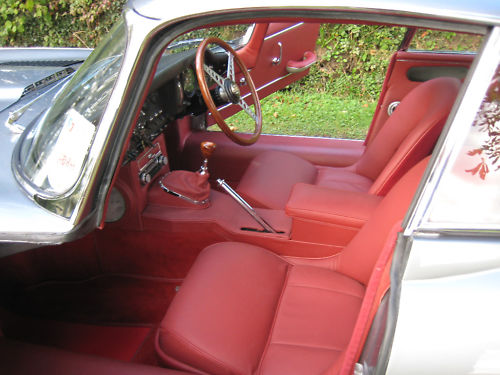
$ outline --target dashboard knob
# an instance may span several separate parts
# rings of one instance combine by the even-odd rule
[[[141,173],[139,177],[142,184],[147,184],[151,181],[151,177],[150,173]]]
[[[161,165],[167,165],[168,163],[168,158],[166,156],[162,155],[161,154],[158,158],[158,163]]]

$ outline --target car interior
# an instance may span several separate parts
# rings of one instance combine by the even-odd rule
[[[319,23],[283,21],[251,24],[245,38],[229,44],[212,39],[195,46],[169,44],[159,60],[156,73],[123,153],[106,204],[106,217],[99,228],[73,242],[36,248],[0,259],[0,366],[6,374],[72,373],[76,367],[81,373],[158,374],[194,373],[199,374],[328,374],[349,373],[360,356],[382,301],[389,294],[391,257],[403,219],[410,205],[475,54],[412,50],[409,46],[416,29],[408,26],[407,36],[390,58],[373,118],[365,140],[268,134],[258,101],[306,76],[314,60]],[[255,124],[254,132],[242,134],[232,128],[229,117],[241,109]],[[228,79],[237,87],[226,86]],[[250,98],[246,109],[243,98]]]

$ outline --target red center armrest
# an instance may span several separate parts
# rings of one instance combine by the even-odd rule
[[[293,219],[292,232],[292,239],[309,241],[339,245],[346,245],[354,235],[366,222],[381,200],[381,197],[366,193],[339,190],[302,183],[298,183],[293,188],[285,210],[286,214]]]

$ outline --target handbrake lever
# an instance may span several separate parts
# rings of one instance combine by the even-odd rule
[[[271,233],[277,233],[263,218],[259,216],[255,210],[234,190],[222,179],[217,179],[217,183],[243,208],[257,223],[263,227],[266,232]]]

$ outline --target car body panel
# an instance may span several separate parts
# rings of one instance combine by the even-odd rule
[[[498,319],[500,312],[500,300],[494,297],[500,288],[500,254],[498,250],[498,239],[428,238],[414,238],[405,274],[403,278],[397,325],[387,374],[418,374],[435,372],[439,368],[445,373],[462,374],[475,374],[496,373],[500,372],[500,343]]]

